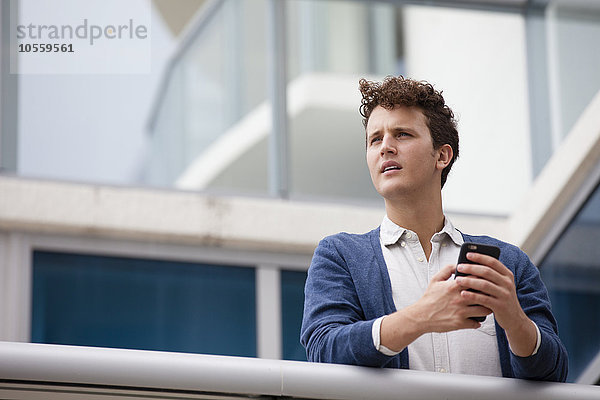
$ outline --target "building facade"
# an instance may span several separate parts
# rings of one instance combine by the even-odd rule
[[[599,374],[600,269],[595,242],[600,225],[598,186],[600,179],[600,47],[600,10],[594,2],[536,1],[459,2],[439,1],[425,7],[414,1],[328,1],[324,0],[252,1],[216,0],[185,3],[191,15],[175,34],[168,27],[174,18],[165,3],[141,1],[133,7],[146,7],[152,15],[153,72],[145,75],[33,74],[11,72],[6,52],[2,59],[0,215],[0,340],[96,346],[296,360],[306,360],[299,341],[304,281],[312,253],[320,238],[340,231],[365,232],[380,224],[384,211],[364,164],[364,133],[358,113],[358,79],[401,74],[436,84],[458,116],[462,152],[443,192],[446,211],[460,229],[471,234],[488,234],[521,246],[541,269],[571,361],[570,381]],[[2,1],[2,49],[10,49],[11,22],[39,19],[34,0]],[[477,191],[465,196],[472,181],[481,182]]]

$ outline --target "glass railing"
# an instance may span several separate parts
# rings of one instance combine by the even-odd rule
[[[507,216],[516,206],[532,181],[530,146],[513,143],[529,143],[530,133],[528,116],[525,33],[525,19],[516,2],[506,2],[506,12],[498,12],[498,5],[486,9],[476,2],[464,2],[461,8],[439,7],[454,2],[435,2],[436,6],[396,5],[384,2],[294,0],[285,2],[287,47],[287,131],[289,147],[287,186],[292,199],[328,200],[379,205],[380,198],[373,188],[364,160],[364,130],[357,110],[361,100],[356,86],[360,77],[382,78],[386,75],[403,74],[435,83],[459,117],[463,156],[456,165],[444,193],[446,207],[449,211]],[[267,91],[275,77],[268,75],[269,34],[265,27],[269,21],[269,1],[245,2],[224,0],[207,3],[214,10],[189,37],[190,44],[183,47],[174,60],[163,95],[159,97],[151,126],[151,152],[145,170],[145,183],[218,193],[257,194],[269,193],[269,141],[272,119]],[[488,153],[478,150],[491,145],[507,158],[501,163],[489,163]],[[479,191],[471,192],[467,186],[474,180],[479,182]],[[510,194],[501,189],[508,186],[514,189]]]
[[[267,1],[246,2],[224,0],[209,3],[204,12],[206,16],[176,56],[169,72],[163,96],[159,98],[150,126],[151,148],[143,180],[148,184],[221,193],[266,194],[268,190],[267,158],[271,116],[267,95],[268,77]],[[369,177],[364,168],[358,168],[360,190],[347,190],[352,186],[339,179],[331,179],[329,184],[317,183],[326,180],[322,175],[315,181],[314,165],[325,171],[324,155],[307,152],[307,141],[323,134],[323,127],[318,124],[325,119],[341,124],[350,117],[358,156],[362,158],[361,124],[354,104],[335,116],[327,115],[327,107],[314,101],[318,90],[331,91],[330,87],[318,87],[319,82],[331,83],[335,75],[351,75],[351,80],[345,80],[355,93],[357,76],[371,73],[392,74],[401,72],[401,59],[398,54],[400,44],[395,33],[401,8],[374,2],[297,0],[286,2],[286,45],[290,143],[290,181],[294,194],[333,196],[351,195],[360,197],[361,191],[373,196]],[[331,130],[342,131],[349,128],[332,125]],[[337,172],[332,178],[339,178],[339,168],[328,169]],[[320,79],[309,79],[319,74]],[[338,186],[330,183],[342,181]]]
[[[289,81],[292,81],[302,75],[316,72],[325,73],[353,75],[357,74],[386,75],[403,73],[402,62],[403,56],[401,26],[403,8],[380,2],[352,1],[294,0],[287,2],[287,20]]]
[[[177,182],[191,165],[232,126],[266,100],[266,1],[262,0],[247,2],[229,0],[208,2],[205,17],[199,21],[189,42],[184,42],[169,71],[165,90],[158,102],[150,125],[151,147],[148,164],[145,169],[144,180],[152,185],[171,186]],[[266,177],[265,163],[262,167],[255,165],[255,173]],[[250,188],[262,191],[266,190],[265,183]],[[245,167],[239,161],[236,168],[243,171]],[[223,185],[227,187],[225,175]]]

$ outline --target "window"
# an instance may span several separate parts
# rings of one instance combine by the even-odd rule
[[[43,343],[97,346],[242,356],[256,356],[255,268],[196,264],[179,262],[35,251],[33,257],[32,342]]]
[[[307,275],[306,271],[297,271],[281,270],[282,331],[283,359],[290,360],[307,361],[305,350],[299,341],[303,313],[304,297],[304,287]]]

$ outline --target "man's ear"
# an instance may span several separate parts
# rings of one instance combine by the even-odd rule
[[[443,170],[443,169],[449,165],[453,157],[453,151],[452,147],[448,144],[443,144],[437,151],[438,158],[436,163],[436,167]]]

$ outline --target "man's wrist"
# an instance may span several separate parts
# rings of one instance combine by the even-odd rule
[[[521,357],[528,357],[536,353],[536,352],[539,347],[541,336],[539,329],[535,323],[525,315],[521,323],[515,325],[513,328],[505,330],[510,350],[514,355]]]
[[[422,330],[423,324],[418,323],[418,312],[413,305],[412,305],[387,316],[381,320],[380,343],[384,346],[392,351],[400,351],[406,347],[424,333]]]
[[[415,336],[415,339],[423,334],[428,333],[433,331],[429,325],[431,320],[426,314],[422,306],[417,302],[403,309],[403,316],[408,327],[407,331],[413,336]]]
[[[397,355],[400,351],[394,351],[388,348],[381,344],[381,325],[382,321],[386,316],[378,318],[373,322],[372,329],[372,337],[374,346],[376,350],[385,355],[389,356],[393,356]]]

